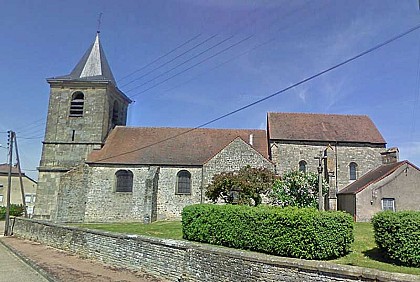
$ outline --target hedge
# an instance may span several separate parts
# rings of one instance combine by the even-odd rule
[[[23,205],[11,204],[10,206],[10,210],[9,212],[10,216],[22,216],[24,212],[24,210]],[[0,206],[0,220],[4,220],[5,218],[6,211],[6,207]]]
[[[420,267],[420,212],[410,211],[405,211],[397,212],[387,211],[378,213],[372,218],[372,222],[374,230],[374,235],[376,243],[380,250],[384,252],[388,257],[404,265],[409,266]]]
[[[185,207],[182,212],[182,226],[184,239],[206,243],[221,245],[229,247],[256,251],[281,256],[309,259],[330,259],[339,257],[348,253],[354,239],[353,234],[353,221],[351,216],[343,212],[320,212],[314,209],[285,208],[262,206],[254,207],[235,205],[199,204]]]

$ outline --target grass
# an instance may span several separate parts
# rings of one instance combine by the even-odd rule
[[[340,264],[347,265],[351,265],[375,269],[384,271],[420,275],[420,268],[400,266],[385,258],[375,244],[373,228],[371,223],[355,223],[354,233],[355,241],[353,244],[351,253],[341,258],[331,261]]]
[[[420,275],[420,268],[399,266],[384,258],[375,243],[373,233],[373,226],[369,223],[355,223],[355,227],[354,231],[355,241],[353,244],[351,253],[341,258],[331,261],[338,264],[358,266],[363,267],[392,272]],[[87,224],[79,225],[77,226],[93,229],[97,229],[121,233],[137,234],[162,238],[175,239],[182,239],[182,227],[180,221],[159,221],[151,224],[131,223],[92,224]]]
[[[112,223],[102,224],[98,223],[86,224],[77,225],[77,226],[86,228],[91,229],[95,229],[113,232],[133,234],[150,236],[155,237],[173,239],[182,239],[182,227],[180,221],[159,221],[151,224],[133,223]]]

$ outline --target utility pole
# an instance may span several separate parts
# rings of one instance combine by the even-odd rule
[[[15,150],[17,161],[17,166],[19,177],[21,194],[23,207],[24,209],[24,215],[26,219],[28,217],[26,205],[25,199],[25,195],[23,183],[22,174],[21,169],[19,156],[18,149],[18,145],[16,137],[16,134],[14,134]]]
[[[10,236],[11,231],[10,233],[9,227],[10,228],[9,224],[10,220],[10,199],[11,195],[12,166],[13,154],[13,150],[14,132],[12,131],[8,131],[9,151],[9,166],[8,177],[7,198],[6,212],[5,219],[5,227],[4,236]]]
[[[315,157],[313,158],[318,160],[318,168],[317,166],[318,174],[318,207],[319,211],[323,211],[324,209],[324,199],[322,191],[322,181],[323,165],[323,161],[326,157],[324,156],[322,151],[320,151],[320,155],[317,157]]]

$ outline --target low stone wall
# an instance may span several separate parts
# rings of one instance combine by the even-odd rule
[[[58,225],[54,223],[20,218],[15,218],[13,232],[15,236],[35,241],[89,258],[99,260],[107,264],[134,269],[139,269],[172,281],[264,281],[268,282],[281,281],[313,281],[317,282],[332,281],[420,281],[419,276],[383,272],[357,267],[338,265],[329,262],[319,261],[312,261],[272,256],[264,254],[178,240],[161,239],[135,235],[127,235]]]

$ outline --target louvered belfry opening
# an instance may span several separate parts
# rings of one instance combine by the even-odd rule
[[[84,94],[81,92],[75,92],[72,97],[70,108],[70,116],[73,117],[81,117],[83,116],[84,100]]]

